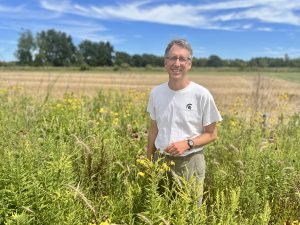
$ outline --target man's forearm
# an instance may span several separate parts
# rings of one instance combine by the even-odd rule
[[[192,137],[192,141],[194,142],[193,148],[201,147],[217,139],[217,132],[216,123],[213,123],[213,124],[206,126],[205,129],[204,133],[200,135],[193,138]],[[189,147],[187,140],[183,140],[176,142],[172,143],[163,150],[170,154],[175,156],[180,155],[181,155],[190,148]]]
[[[201,147],[210,143],[216,140],[217,138],[217,129],[216,124],[215,122],[205,127],[204,133],[194,138],[193,139],[195,148],[196,147]]]
[[[155,144],[155,140],[156,136],[154,136],[150,131],[149,133],[148,139],[147,152],[147,157],[150,161],[151,160],[156,149]]]
[[[158,132],[157,125],[155,120],[151,120],[150,126],[148,134],[148,138],[147,151],[147,158],[150,160],[152,160],[153,155],[156,149],[155,144],[155,140],[157,136]]]
[[[201,147],[210,143],[217,139],[217,135],[214,133],[205,133],[203,134],[198,136],[194,138],[193,139],[194,143],[194,147]]]

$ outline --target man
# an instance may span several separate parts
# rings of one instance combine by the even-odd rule
[[[211,94],[206,88],[189,80],[187,73],[192,68],[192,50],[189,43],[183,39],[170,41],[165,51],[164,62],[165,68],[169,75],[169,81],[157,86],[151,92],[147,109],[151,117],[151,121],[148,138],[147,155],[148,159],[152,160],[155,153],[159,152],[163,155],[167,161],[174,161],[175,165],[171,167],[171,172],[188,180],[195,179],[198,187],[203,191],[203,183],[205,175],[205,162],[203,152],[204,146],[217,138],[217,131],[216,122],[221,121],[222,119]],[[198,200],[201,205],[202,199],[202,192],[201,196]]]

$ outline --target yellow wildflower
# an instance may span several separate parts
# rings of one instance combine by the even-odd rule
[[[236,126],[236,122],[233,120],[231,120],[230,123],[231,126],[234,127]]]
[[[117,126],[119,122],[119,119],[118,118],[114,118],[112,122],[113,127],[114,126]]]
[[[171,166],[174,166],[175,164],[175,162],[171,160],[170,163]]]
[[[92,222],[88,223],[88,225],[96,225],[96,222],[93,220]]]
[[[284,92],[285,93],[280,94],[278,98],[279,98],[280,101],[286,101],[290,98],[289,97],[288,93]]]
[[[108,216],[103,216],[102,221],[99,225],[110,225],[111,223],[110,219],[108,218],[106,217]]]
[[[0,89],[0,95],[6,94],[7,92],[8,91],[4,89]]]
[[[151,167],[151,163],[148,159],[144,158],[141,158],[136,160],[137,164],[138,164],[146,168],[147,168]]]
[[[145,173],[141,172],[137,172],[139,173],[136,175],[143,177],[145,176]]]
[[[162,164],[162,169],[165,171],[170,171],[170,167],[165,163]]]
[[[100,108],[99,110],[99,114],[100,112],[101,114],[105,112],[105,109],[104,108]]]
[[[101,222],[100,225],[109,225],[110,224],[108,220]]]
[[[162,174],[166,171],[165,170],[161,168],[157,171],[160,171],[158,172]]]

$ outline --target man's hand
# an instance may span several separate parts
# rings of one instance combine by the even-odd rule
[[[182,155],[185,151],[189,149],[189,147],[187,141],[188,140],[184,140],[182,141],[171,143],[167,148],[166,147],[164,151],[172,155],[173,156],[178,156]]]

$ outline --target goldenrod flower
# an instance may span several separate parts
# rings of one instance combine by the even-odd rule
[[[141,172],[137,172],[139,173],[136,175],[143,177],[145,176],[145,173]]]
[[[96,222],[93,220],[92,222],[88,223],[88,225],[96,225]]]
[[[151,162],[147,159],[145,158],[141,158],[136,160],[137,164],[141,165],[146,168],[152,167],[151,166]]]
[[[170,171],[170,167],[165,163],[162,164],[162,169],[165,171]]]
[[[7,92],[8,91],[4,89],[0,89],[0,95],[6,94]]]
[[[175,162],[171,160],[169,164],[172,166],[176,165],[175,164]]]
[[[100,108],[99,111],[99,113],[103,114],[104,112],[105,114],[105,109],[104,108]]]
[[[110,225],[111,223],[110,219],[105,216],[102,218],[102,222],[98,225]]]
[[[107,220],[102,222],[101,221],[100,225],[109,225],[109,223],[110,225],[109,220]]]
[[[231,126],[234,127],[236,126],[236,122],[233,120],[231,120],[230,123]]]
[[[112,122],[113,127],[114,126],[117,126],[119,122],[119,119],[118,118],[114,118]]]
[[[278,98],[279,98],[280,101],[286,101],[290,98],[289,97],[288,93],[285,92],[285,93],[280,94]]]

